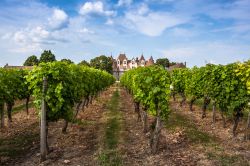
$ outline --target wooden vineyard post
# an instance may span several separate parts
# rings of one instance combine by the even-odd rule
[[[40,148],[41,158],[41,162],[45,161],[46,160],[47,150],[47,146],[46,148],[47,143],[47,139],[46,124],[46,117],[47,107],[45,99],[45,95],[47,90],[47,80],[44,76],[43,81],[43,96],[42,101],[41,114],[40,131]]]
[[[213,100],[213,109],[212,107],[213,113],[212,115],[213,119],[213,124],[215,124],[216,120],[216,104]]]
[[[0,101],[0,107],[1,121],[1,128],[4,128],[4,102]]]
[[[245,134],[245,138],[246,140],[250,140],[250,113],[249,111],[248,117],[246,129]]]

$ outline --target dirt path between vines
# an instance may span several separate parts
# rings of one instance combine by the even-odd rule
[[[177,165],[175,166],[184,165],[208,165],[212,164],[204,158],[202,152],[197,151],[193,150],[189,144],[190,143],[187,139],[183,134],[183,131],[179,128],[170,131],[165,128],[162,129],[162,133],[160,141],[159,150],[156,155],[152,155],[149,143],[150,133],[143,133],[142,123],[137,121],[137,115],[134,111],[133,101],[130,95],[125,92],[125,90],[121,90],[121,95],[123,99],[127,99],[122,101],[123,109],[122,109],[124,116],[123,116],[125,124],[125,130],[123,134],[124,142],[120,147],[123,153],[123,157],[124,165],[147,166],[170,166]],[[149,117],[149,122],[153,121],[153,117]]]
[[[156,155],[152,155],[149,144],[150,133],[143,133],[142,123],[137,121],[137,115],[134,111],[134,105],[131,97],[124,89],[117,86],[113,86],[105,91],[87,108],[79,113],[77,123],[68,126],[67,134],[62,134],[61,129],[63,125],[63,121],[54,122],[49,124],[49,145],[52,150],[48,156],[46,161],[42,163],[39,162],[39,121],[33,108],[28,119],[25,111],[19,112],[14,115],[12,128],[6,129],[0,131],[0,165],[21,166],[45,165],[52,166],[66,165],[79,166],[96,166],[100,165],[107,166],[116,166],[120,165],[129,166],[141,166],[204,165],[249,165],[247,145],[241,144],[238,139],[230,150],[230,144],[226,144],[226,139],[232,139],[227,136],[222,141],[219,135],[214,135],[211,131],[209,127],[205,127],[208,123],[200,123],[200,119],[191,116],[173,103],[171,104],[172,112],[166,125],[162,131],[159,150]],[[151,116],[149,122],[152,122],[153,118]]]
[[[233,121],[227,118],[226,123],[226,128],[223,128],[223,124],[222,119],[218,111],[216,114],[216,121],[213,125],[212,118],[212,114],[211,110],[206,110],[206,118],[202,119],[201,114],[202,110],[200,106],[194,104],[194,112],[190,112],[188,103],[186,103],[180,108],[179,102],[171,100],[170,105],[172,112],[170,116],[167,128],[176,130],[176,128],[181,128],[185,136],[191,140],[190,144],[193,144],[193,149],[199,149],[203,152],[206,159],[210,161],[214,165],[250,165],[250,141],[244,141],[244,131],[245,125],[244,121],[241,121],[238,126],[237,133],[238,133],[236,137],[233,137],[232,132]]]
[[[101,95],[90,104],[89,107],[79,113],[77,123],[68,125],[67,134],[62,134],[61,129],[63,125],[63,121],[49,123],[49,144],[51,151],[47,157],[46,161],[40,164],[39,143],[39,119],[34,109],[31,108],[29,118],[24,110],[13,115],[13,123],[11,128],[5,128],[0,131],[0,165],[21,166],[46,165],[97,165],[97,152],[99,148],[99,129],[104,127],[104,122],[100,120],[107,109],[107,103],[110,99],[115,88],[111,88],[101,93]]]
[[[232,139],[229,134],[225,135],[223,139],[219,138],[221,127],[220,129],[218,121],[217,128],[218,135],[214,135],[209,126],[208,120],[203,122],[195,116],[196,118],[187,114],[181,114],[186,111],[175,105],[177,103],[171,103],[170,108],[172,111],[166,124],[162,131],[160,142],[159,150],[156,155],[152,155],[150,151],[149,141],[150,133],[143,133],[142,123],[137,121],[137,116],[134,110],[133,102],[131,96],[125,92],[125,90],[121,89],[121,99],[122,97],[121,105],[122,105],[121,109],[123,116],[124,127],[123,136],[124,142],[120,144],[120,150],[122,153],[122,157],[123,165],[138,165],[151,166],[158,165],[156,166],[175,165],[177,166],[182,165],[208,165],[206,166],[222,165],[249,166],[250,162],[249,149],[250,143]],[[154,121],[151,116],[149,121]],[[224,131],[228,133],[228,130]]]

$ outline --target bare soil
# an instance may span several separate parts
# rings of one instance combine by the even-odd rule
[[[201,119],[202,111],[201,107],[194,105],[194,112],[190,112],[188,103],[186,103],[180,108],[178,101],[171,101],[171,107],[174,113],[189,120],[194,124],[197,131],[201,131],[206,134],[213,139],[206,147],[200,147],[206,154],[207,158],[214,162],[213,164],[226,165],[250,165],[250,141],[244,141],[244,132],[246,125],[246,121],[242,120],[240,122],[237,129],[237,136],[233,138],[232,130],[233,126],[233,122],[231,118],[226,118],[226,128],[223,127],[223,122],[220,114],[217,109],[216,116],[216,121],[213,125],[212,118],[212,114],[211,110],[206,110],[206,118]]]
[[[217,123],[213,125],[210,111],[205,119],[201,119],[201,109],[195,105],[195,112],[189,113],[187,105],[179,108],[178,103],[171,101],[171,108],[172,112],[162,131],[159,150],[156,155],[152,155],[149,144],[150,133],[143,133],[143,127],[141,122],[137,120],[137,115],[134,111],[134,105],[131,97],[124,89],[117,87],[112,87],[105,91],[86,108],[79,113],[77,123],[68,125],[67,134],[62,134],[61,129],[63,125],[63,121],[54,122],[49,124],[49,145],[51,150],[45,162],[40,163],[39,144],[39,120],[35,110],[31,108],[29,117],[24,110],[13,115],[13,122],[11,126],[0,130],[0,165],[16,165],[20,166],[47,165],[57,166],[62,165],[82,166],[87,165],[93,166],[98,165],[118,165],[141,166],[190,165],[250,165],[250,141],[246,142],[242,140],[243,123],[239,124],[238,135],[235,139],[231,134],[232,122],[227,120],[227,128],[224,130],[219,114],[217,117]],[[109,129],[108,122],[110,118],[109,109],[109,103],[113,94],[119,88],[119,116],[117,116],[119,125],[118,139],[115,156],[120,160],[108,164],[102,161],[102,154],[105,149],[106,134]],[[153,122],[153,117],[149,117],[149,122]]]

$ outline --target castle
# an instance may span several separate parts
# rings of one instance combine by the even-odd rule
[[[140,66],[149,66],[154,64],[154,61],[152,55],[149,60],[145,60],[145,59],[143,55],[143,53],[140,58],[135,58],[133,57],[130,61],[126,56],[126,54],[120,54],[117,59],[114,59],[111,55],[112,62],[113,60],[113,66],[112,64],[113,71],[125,71],[131,69],[136,68]]]
[[[125,71],[135,68],[136,68],[140,66],[149,66],[154,64],[154,61],[152,56],[148,59],[150,60],[145,60],[143,54],[139,57],[141,58],[136,57],[136,58],[133,57],[130,61],[126,56],[126,54],[119,54],[118,58],[116,59],[114,59],[111,55],[111,58],[113,62],[112,66],[113,70],[113,74],[116,78],[118,81],[120,77]]]

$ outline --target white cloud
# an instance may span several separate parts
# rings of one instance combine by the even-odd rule
[[[68,16],[63,10],[59,9],[55,9],[54,8],[52,17],[48,19],[49,25],[50,28],[54,30],[56,30],[64,28],[68,25],[69,21],[68,20]]]
[[[38,42],[38,43],[42,41],[43,39],[47,39],[49,37],[50,33],[50,32],[39,26],[37,27],[36,27],[30,31],[30,34],[29,34],[31,38],[34,42]]]
[[[125,27],[131,29],[148,36],[160,36],[163,32],[165,29],[173,27],[183,23],[187,23],[188,19],[181,18],[176,14],[167,12],[155,11],[150,10],[146,3],[142,3],[141,4],[125,13],[124,20],[125,24],[121,24]]]
[[[48,17],[52,16],[52,9],[46,5],[34,0],[30,1],[24,1],[16,2],[18,1],[6,1],[6,5],[1,4],[0,7],[0,15],[1,27],[9,26],[16,26],[21,27],[29,25],[35,25],[35,26],[41,23],[42,22],[46,22]]]
[[[167,49],[161,52],[165,55],[163,56],[165,56],[169,58],[173,58],[178,59],[189,57],[194,56],[196,51],[198,51],[195,48],[191,47],[180,47],[176,48],[173,48]]]
[[[11,33],[7,33],[3,35],[2,34],[1,39],[5,39],[3,40],[7,39],[10,39],[12,34]]]
[[[50,36],[50,32],[49,32],[42,27],[38,26],[34,28],[31,28],[33,29],[28,28],[15,32],[12,36],[12,38],[16,45],[17,45],[16,48],[10,49],[11,52],[21,52],[19,53],[38,51],[36,50],[41,50],[41,44],[51,44],[51,41],[49,41]]]
[[[119,0],[117,4],[117,6],[128,6],[132,4],[133,0]]]
[[[206,2],[194,0],[145,0],[141,1],[123,0],[110,1],[98,0],[85,0],[81,5],[77,14],[72,13],[67,13],[61,9],[35,0],[28,2],[24,1],[17,3],[13,1],[12,5],[8,6],[9,2],[5,5],[0,6],[0,35],[1,65],[8,62],[19,65],[25,60],[26,56],[33,54],[39,55],[42,49],[51,49],[57,56],[63,56],[79,61],[85,58],[91,59],[95,55],[102,53],[116,52],[118,54],[122,50],[129,52],[128,56],[138,54],[138,49],[143,51],[147,54],[151,53],[156,56],[164,55],[177,61],[188,61],[188,64],[204,64],[205,59],[210,62],[225,63],[248,58],[250,50],[249,45],[250,34],[249,23],[249,0],[239,0],[222,3],[213,1]],[[97,17],[93,20],[89,20],[91,15],[104,17]],[[218,40],[222,43],[211,43],[211,40]],[[164,33],[161,37],[152,38],[149,36],[159,36]],[[216,31],[226,31],[217,35]],[[186,23],[190,23],[186,26],[178,26]],[[118,9],[119,15],[116,16],[116,9]],[[157,50],[163,50],[161,55]],[[230,41],[235,43],[225,44]],[[215,25],[207,25],[212,22]],[[140,33],[147,36],[137,35]],[[220,27],[222,29],[213,30]],[[224,22],[220,22],[222,18]],[[190,40],[192,36],[196,36]],[[203,17],[205,15],[210,17]]]
[[[138,14],[141,15],[147,14],[149,11],[148,5],[147,5],[144,3],[140,5],[137,11]]]
[[[10,49],[9,51],[15,53],[23,53],[28,54],[26,53],[41,52],[42,50],[42,49],[39,44],[35,43],[37,44],[27,45],[23,46]]]
[[[19,31],[15,33],[13,37],[14,41],[18,43],[23,43],[27,41],[26,38],[25,34],[23,33],[25,32]]]
[[[16,43],[22,44],[26,44],[39,43],[43,42],[43,40],[48,39],[50,35],[49,31],[46,30],[42,27],[38,26],[32,29],[26,28],[28,29],[21,30],[14,33],[13,38]]]
[[[30,28],[26,28],[15,32],[11,35],[9,36],[9,40],[14,41],[15,47],[10,49],[11,52],[18,52],[23,53],[26,51],[27,53],[36,51],[40,51],[44,46],[53,45],[59,42],[64,43],[69,41],[61,37],[63,35],[59,31],[51,32],[45,29],[45,27],[39,26],[35,26],[37,27]]]
[[[113,25],[114,23],[115,22],[111,19],[108,19],[105,24],[108,25]]]
[[[125,18],[128,23],[130,26],[130,28],[134,29],[139,32],[146,35],[151,36],[157,36],[161,35],[166,28],[174,27],[175,26],[186,22],[186,20],[184,20],[180,19],[169,13],[165,12],[148,12],[150,13],[141,12],[140,10],[136,12],[130,12],[126,13]],[[144,15],[141,14],[143,13]]]
[[[79,30],[80,34],[81,33],[94,34],[96,32],[93,31],[88,29],[88,28],[85,27]]]
[[[187,61],[189,66],[198,65],[198,66],[205,65],[205,63],[212,62],[222,64],[230,63],[235,62],[239,60],[241,61],[246,60],[249,58],[250,47],[247,45],[237,44],[233,43],[217,42],[204,42],[202,43],[192,43],[187,45],[189,46],[177,46],[160,51],[163,55],[173,61],[175,61],[182,62]]]
[[[114,16],[116,14],[115,11],[111,10],[105,10],[104,7],[103,3],[100,1],[96,1],[98,2],[87,2],[83,4],[79,11],[79,14],[83,15],[94,14],[102,15],[107,16]]]
[[[145,0],[148,2],[158,2],[162,3],[167,2],[173,2],[177,0]]]
[[[236,1],[229,1],[228,3],[224,4],[216,4],[208,5],[206,9],[208,14],[209,15],[214,18],[217,19],[233,19],[237,21],[250,21],[249,15],[250,1],[248,0],[238,0]]]
[[[250,1],[248,0],[244,0],[226,1],[220,2],[222,1],[209,1],[185,0],[179,0],[181,1],[176,1],[172,3],[173,5],[173,10],[189,17],[193,17],[200,14],[209,16],[213,19],[217,20],[226,19],[234,20],[234,22],[244,22],[248,21],[249,24],[250,19],[249,15]]]
[[[28,25],[19,27],[19,29],[13,29],[1,37],[3,40],[12,42],[13,43],[10,47],[9,51],[12,52],[28,53],[36,51],[40,51],[43,48],[49,45],[55,44],[59,42],[65,42],[69,41],[63,38],[61,33],[60,35],[60,31],[64,28],[68,26],[69,22],[69,18],[68,16],[63,10],[55,8],[45,8],[44,13],[44,18],[40,19],[40,22],[37,20],[35,24],[32,19]],[[33,19],[32,15],[31,18]]]
[[[93,55],[98,55],[100,50],[108,49],[107,46],[110,43],[108,37],[102,33],[111,29],[100,29],[100,27],[96,27],[90,23],[85,15],[67,15],[67,13],[62,10],[52,6],[49,6],[40,2],[36,2],[32,0],[31,2],[14,3],[6,3],[6,6],[0,6],[0,20],[2,24],[0,26],[0,47],[1,53],[0,57],[1,61],[0,65],[7,63],[14,65],[21,65],[24,61],[26,57],[33,54],[38,55],[45,49],[51,49],[56,54],[57,58],[64,56],[79,61],[86,58],[91,59]],[[111,11],[102,3],[100,12],[107,17],[107,20],[111,19],[111,15],[113,16],[114,11]],[[94,44],[88,44],[93,41]],[[74,52],[74,54],[70,54],[69,52]]]

